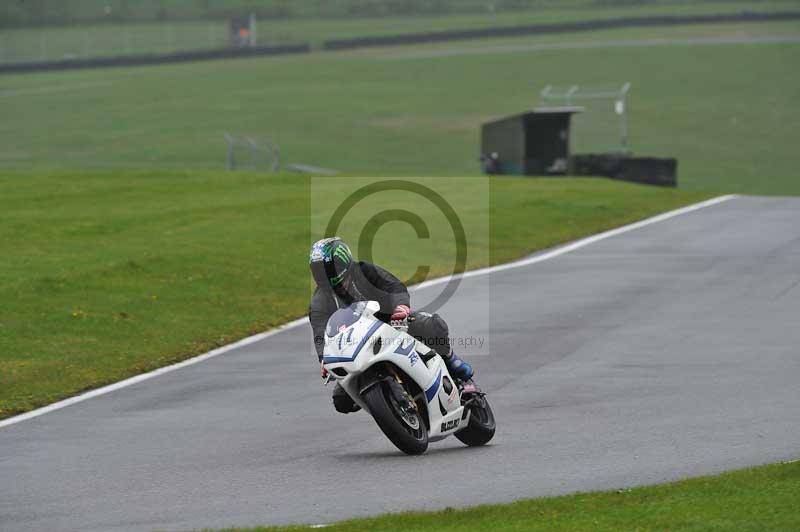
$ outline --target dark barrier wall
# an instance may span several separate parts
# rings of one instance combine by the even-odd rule
[[[579,154],[570,156],[568,164],[568,174],[574,176],[598,176],[645,184],[670,187],[677,187],[677,160],[673,158],[635,157],[627,155],[613,154]]]
[[[788,12],[758,13],[745,11],[740,13],[690,16],[664,16],[634,17],[519,26],[496,27],[477,29],[408,34],[387,36],[370,36],[347,39],[329,40],[322,43],[325,50],[339,50],[366,47],[425,43],[464,39],[486,38],[583,31],[618,28],[679,25],[688,24],[742,22],[750,22],[800,19],[800,11]]]
[[[207,60],[286,54],[306,53],[310,52],[310,46],[306,44],[298,44],[243,48],[237,48],[181,52],[159,55],[140,55],[46,61],[0,65],[0,74],[52,70],[63,70],[70,69],[145,65]]]

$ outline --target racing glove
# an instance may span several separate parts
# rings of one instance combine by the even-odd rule
[[[391,321],[403,321],[407,320],[411,313],[411,309],[406,305],[401,304],[396,306],[391,316]]]

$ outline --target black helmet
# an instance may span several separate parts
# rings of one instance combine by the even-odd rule
[[[345,294],[351,281],[355,262],[348,246],[339,237],[333,237],[320,240],[314,243],[311,249],[309,263],[312,275],[318,287],[323,288],[330,288],[339,293]]]

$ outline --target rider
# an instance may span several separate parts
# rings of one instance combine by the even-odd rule
[[[311,248],[309,265],[316,285],[309,307],[309,317],[318,358],[322,362],[325,330],[328,319],[337,309],[358,301],[374,300],[380,304],[380,310],[373,315],[383,322],[408,320],[408,334],[423,342],[442,356],[452,376],[463,381],[469,380],[473,375],[473,368],[455,354],[450,345],[448,326],[439,315],[410,310],[410,298],[406,286],[392,274],[379,266],[363,261],[355,261],[348,246],[337,236],[316,241]],[[360,409],[338,383],[333,392],[333,402],[337,411],[344,413],[354,412]],[[321,372],[324,378],[328,374],[323,365]]]

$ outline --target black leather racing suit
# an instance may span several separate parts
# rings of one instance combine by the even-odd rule
[[[353,282],[345,299],[326,287],[317,287],[312,296],[309,308],[309,320],[313,333],[314,343],[319,360],[322,360],[325,330],[328,319],[335,311],[356,301],[377,301],[380,305],[380,311],[373,314],[377,319],[389,323],[392,312],[400,304],[411,307],[407,288],[402,282],[389,272],[381,267],[365,261],[358,261],[353,277]],[[451,357],[449,331],[446,322],[437,314],[412,311],[408,321],[408,333],[423,342],[447,360]],[[338,383],[333,395],[334,406],[341,412],[351,412],[354,404]]]

